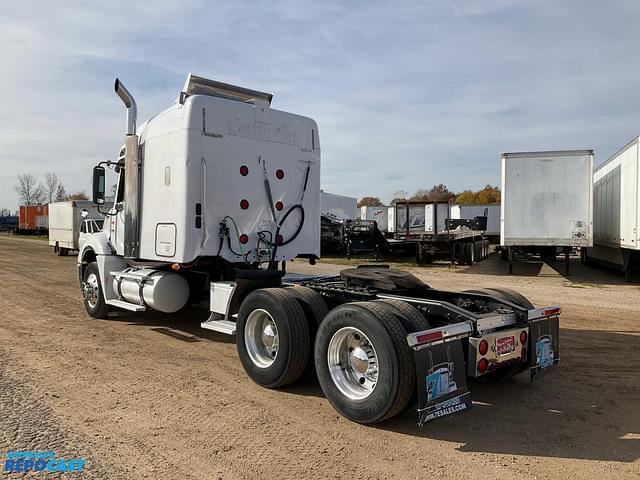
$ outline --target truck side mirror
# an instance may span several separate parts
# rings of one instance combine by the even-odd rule
[[[105,203],[105,168],[101,166],[95,166],[93,170],[93,203],[101,205]]]

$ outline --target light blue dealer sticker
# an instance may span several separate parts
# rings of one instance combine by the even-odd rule
[[[5,457],[3,473],[17,473],[40,472],[46,473],[63,472],[82,472],[85,466],[86,460],[82,458],[69,459],[55,458],[55,452],[51,451],[8,451]]]
[[[553,366],[554,362],[554,354],[551,340],[550,336],[543,336],[538,339],[536,343],[536,351],[537,363],[542,369],[547,368]]]

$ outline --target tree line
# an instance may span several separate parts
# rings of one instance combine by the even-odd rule
[[[40,180],[30,173],[18,175],[18,182],[15,187],[15,189],[19,196],[20,205],[33,205],[46,204],[59,201],[78,200],[87,200],[88,198],[84,191],[67,194],[63,183],[55,172],[49,172],[45,174],[44,180]]]
[[[469,190],[465,190],[459,193],[455,193],[451,191],[443,184],[438,184],[429,189],[419,189],[414,195],[409,196],[401,192],[396,193],[394,199],[389,203],[392,205],[402,201],[422,201],[426,202],[435,201],[447,201],[455,204],[472,205],[476,204],[481,205],[498,204],[501,200],[501,193],[499,188],[487,184],[483,189],[477,191]],[[370,196],[366,196],[359,199],[357,206],[384,206],[379,197]]]

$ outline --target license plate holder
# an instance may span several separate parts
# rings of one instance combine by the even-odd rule
[[[496,338],[496,356],[500,357],[501,356],[507,355],[515,351],[516,347],[515,342],[515,336],[511,335],[510,336],[500,337]]]

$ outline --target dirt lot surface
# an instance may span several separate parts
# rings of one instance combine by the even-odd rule
[[[640,288],[612,275],[574,264],[574,274],[567,279],[548,266],[519,264],[514,276],[503,275],[505,267],[496,257],[471,268],[450,269],[445,265],[411,270],[434,287],[456,289],[501,285],[519,290],[538,305],[562,304],[561,367],[532,384],[520,378],[496,385],[472,385],[473,409],[468,413],[443,419],[419,429],[413,409],[377,427],[363,427],[341,418],[323,397],[317,382],[301,383],[277,392],[255,386],[244,374],[232,340],[198,328],[207,313],[189,312],[176,317],[159,314],[119,314],[106,321],[94,321],[85,313],[75,275],[75,257],[54,257],[45,242],[0,236],[0,457],[8,450],[55,450],[58,457],[85,457],[88,463],[83,478],[215,479],[220,478],[428,478],[639,478],[640,466]],[[291,271],[332,273],[344,267],[322,264],[311,267],[294,261]]]

